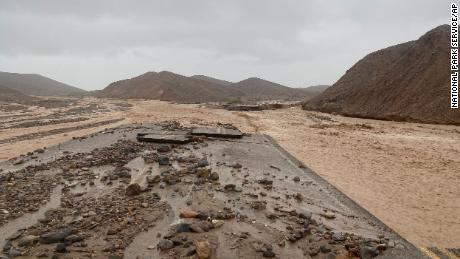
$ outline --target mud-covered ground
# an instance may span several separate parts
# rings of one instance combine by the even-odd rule
[[[168,120],[181,121],[184,125],[220,123],[231,123],[246,132],[260,132],[270,135],[292,154],[410,241],[420,246],[459,247],[460,243],[460,177],[457,172],[460,167],[460,128],[456,126],[435,125],[381,121],[351,118],[306,111],[296,108],[266,111],[244,112],[212,109],[197,105],[180,105],[154,101],[127,101],[87,98],[73,101],[68,106],[49,108],[15,106],[8,110],[2,110],[0,117],[0,160],[4,160],[57,144],[109,128],[128,123],[158,122]],[[54,189],[45,182],[27,180],[24,184],[29,184],[32,191],[39,189]]]
[[[135,137],[138,132],[160,132],[164,134],[182,134],[191,130],[175,122],[166,122],[161,124],[144,126],[136,124],[98,133],[49,149],[37,150],[21,158],[2,163],[7,170],[0,175],[0,203],[5,208],[0,215],[0,242],[4,254],[10,258],[197,258],[380,258],[422,258],[420,253],[411,245],[323,181],[297,161],[281,151],[273,141],[262,135],[245,136],[241,139],[214,139],[201,136],[189,136],[190,144],[162,144],[138,142]]]
[[[44,99],[34,106],[30,106],[20,105],[21,109],[11,109],[19,105],[3,103],[0,106],[0,146],[2,147],[0,153],[0,161],[10,158],[18,154],[23,154],[45,146],[55,145],[76,136],[82,136],[88,133],[98,131],[105,128],[117,126],[124,123],[125,118],[122,113],[131,108],[131,104],[122,103],[119,101],[107,101],[101,102],[94,98],[78,99],[53,98],[51,99]]]

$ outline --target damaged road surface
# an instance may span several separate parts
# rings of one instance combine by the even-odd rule
[[[420,251],[283,150],[270,137],[263,135],[244,136],[234,129],[187,129],[173,122],[159,125],[128,125],[68,142],[59,146],[32,152],[27,155],[0,164],[0,244],[4,258],[201,258],[426,258]],[[215,135],[221,133],[233,136]]]

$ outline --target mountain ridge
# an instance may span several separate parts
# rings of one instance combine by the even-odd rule
[[[150,71],[135,77],[121,80],[111,83],[105,88],[95,93],[96,97],[136,99],[153,99],[186,103],[215,102],[252,102],[268,100],[300,100],[311,97],[315,93],[298,88],[292,88],[255,77],[250,78],[234,83],[202,75],[196,75],[188,77],[168,71],[156,72]]]
[[[0,72],[0,84],[10,89],[16,90],[26,95],[47,96],[68,96],[85,94],[86,91],[76,87],[66,84],[44,76],[37,74],[24,74],[18,73]]]
[[[450,68],[449,64],[450,50],[450,27],[446,25],[441,25],[429,31],[416,40],[391,46],[368,54],[349,69],[334,85],[302,105],[304,109],[336,113],[349,116],[388,120],[422,122],[427,123],[460,124],[460,112],[450,109]]]

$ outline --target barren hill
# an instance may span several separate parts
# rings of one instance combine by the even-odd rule
[[[30,102],[34,100],[34,98],[26,95],[16,90],[0,85],[0,102],[10,102],[21,103]]]
[[[164,71],[159,73],[153,72],[149,72],[133,78],[119,81],[112,83],[107,87],[95,95],[102,97],[136,99],[154,99],[189,103],[193,103],[211,101],[225,101],[232,98],[235,98],[241,95],[238,91],[219,84],[175,74],[171,72]]]
[[[49,96],[62,96],[77,95],[84,94],[86,91],[54,80],[40,75],[34,74],[22,74],[16,73],[0,72],[0,84],[11,89],[16,90],[26,95]]]
[[[282,85],[258,78],[253,77],[239,82],[231,85],[231,87],[245,93],[244,94],[243,99],[250,100],[301,100],[302,98],[306,98],[311,95],[309,92],[299,88],[293,88],[287,87]]]
[[[233,84],[232,82],[227,81],[211,77],[203,75],[193,75],[195,76],[191,76],[191,78],[199,79],[201,80],[210,82],[218,84],[227,86]]]
[[[350,116],[394,120],[433,123],[460,124],[460,112],[450,108],[450,77],[449,54],[450,26],[442,25],[428,32],[417,40],[397,45],[371,53],[358,62],[330,88],[320,95],[303,104],[304,109],[316,110],[326,112],[333,112]]]
[[[137,99],[154,99],[187,103],[214,102],[225,102],[238,100],[245,101],[280,100],[302,100],[315,94],[303,89],[291,88],[257,78],[250,78],[237,83],[233,83],[215,78],[200,75],[189,77],[184,76],[165,71],[159,73],[153,72],[149,72],[133,78],[114,82],[104,89],[94,94],[99,97]]]
[[[309,92],[313,94],[318,95],[325,91],[326,89],[330,87],[330,85],[313,85],[315,86],[311,86],[304,88],[299,88],[305,91]]]

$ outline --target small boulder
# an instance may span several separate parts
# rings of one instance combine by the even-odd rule
[[[27,247],[32,246],[38,242],[39,238],[38,236],[30,235],[24,237],[19,240],[18,245],[20,247]]]
[[[235,184],[226,184],[224,187],[225,190],[228,191],[234,191],[236,186]]]
[[[188,223],[181,223],[175,226],[175,232],[180,233],[187,232],[191,232],[190,224]]]
[[[219,174],[216,172],[212,172],[210,176],[210,180],[214,181],[218,181],[219,179]]]
[[[296,196],[294,196],[297,201],[300,202],[304,200],[304,196],[299,192],[294,195]]]
[[[170,146],[165,144],[161,144],[163,145],[160,145],[157,149],[158,152],[163,153],[170,152],[171,150]]]
[[[360,255],[362,259],[370,259],[375,257],[379,255],[379,252],[376,247],[371,246],[367,245],[362,245],[360,248]]]
[[[346,239],[346,235],[340,232],[334,232],[331,237],[333,241],[339,242],[341,241],[345,241]]]
[[[239,163],[235,163],[230,166],[233,168],[238,169],[242,168],[242,165]]]
[[[66,251],[66,244],[64,243],[58,243],[56,246],[55,251],[59,253],[65,253]]]
[[[164,251],[168,250],[174,247],[174,245],[173,241],[172,241],[168,239],[163,239],[158,243],[157,247],[159,250]]]
[[[207,178],[209,177],[211,173],[211,169],[210,168],[202,167],[203,168],[198,168],[196,172],[197,177],[202,178]]]
[[[273,184],[273,180],[267,179],[269,178],[263,178],[259,180],[258,179],[258,183],[264,185],[271,185]]]
[[[194,218],[198,217],[199,213],[195,211],[191,210],[189,210],[183,209],[185,210],[181,210],[180,214],[180,218]]]
[[[17,257],[22,256],[22,252],[15,248],[16,247],[11,246],[7,254],[9,256],[7,257],[13,258]]]
[[[38,148],[40,149],[37,149],[33,152],[38,153],[44,153],[45,152],[44,149]]]
[[[324,218],[329,219],[334,219],[336,217],[334,213],[330,211],[328,211],[324,212],[323,214],[321,214]]]
[[[211,246],[209,242],[207,241],[199,241],[195,243],[196,251],[196,253],[199,259],[209,259],[211,256]]]
[[[266,202],[264,201],[254,201],[252,202],[251,203],[251,208],[255,209],[256,210],[262,210],[266,208]]]
[[[66,243],[70,243],[71,244],[76,242],[80,242],[84,240],[84,239],[81,235],[75,234],[73,234],[68,236],[64,239]]]
[[[148,184],[152,184],[159,183],[161,181],[161,177],[158,175],[152,176],[150,175],[146,177],[147,182]]]
[[[199,233],[206,232],[210,231],[213,227],[212,223],[211,223],[207,221],[198,221],[191,224],[190,225],[190,230],[191,228],[192,232]]]
[[[323,253],[327,253],[331,252],[331,250],[330,246],[326,245],[322,245],[321,247],[320,245],[320,251]]]
[[[142,191],[142,190],[141,186],[137,183],[133,183],[133,184],[128,185],[126,189],[126,195],[128,196],[132,196],[139,195]]]
[[[40,243],[45,244],[57,243],[58,242],[64,241],[64,239],[68,236],[75,233],[75,232],[73,229],[69,228],[64,228],[57,231],[47,233],[40,236],[39,241]]]
[[[222,220],[217,220],[215,219],[211,221],[211,222],[213,226],[213,228],[218,228],[224,225],[224,221]]]
[[[159,165],[169,165],[170,161],[169,157],[167,156],[161,155],[158,157],[158,161]]]
[[[272,251],[270,250],[267,250],[263,251],[263,257],[268,258],[273,258],[277,255]]]
[[[208,158],[204,158],[200,159],[197,163],[197,167],[205,167],[209,165],[209,163],[207,159]]]

